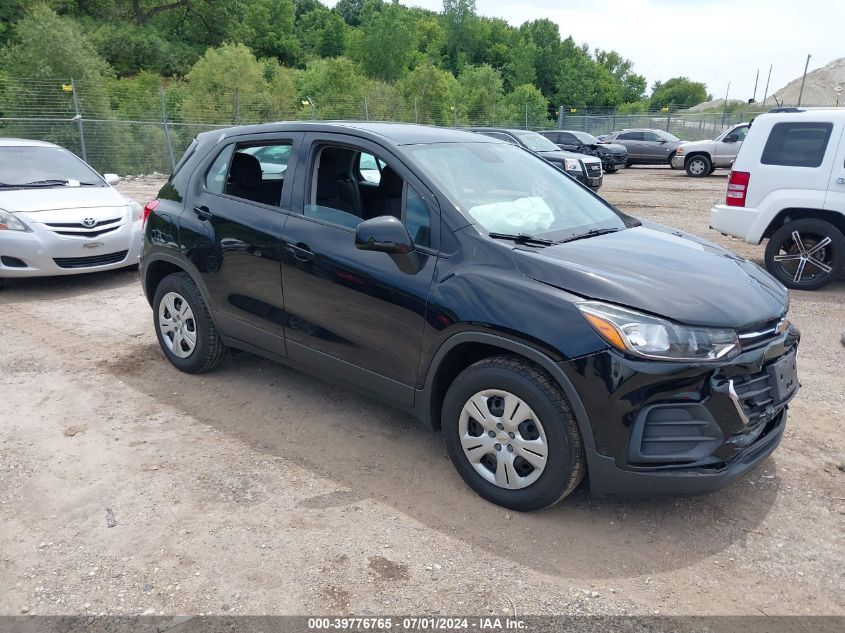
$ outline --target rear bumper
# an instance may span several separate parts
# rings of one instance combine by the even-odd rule
[[[140,221],[127,221],[116,230],[93,238],[60,235],[33,223],[28,224],[32,230],[27,232],[3,231],[0,235],[0,278],[18,278],[73,275],[115,269],[138,264],[142,247]]]
[[[710,209],[710,220],[709,224],[711,228],[723,234],[740,238],[751,244],[759,244],[764,229],[760,229],[762,217],[761,210],[752,208],[727,206],[723,204],[717,204]]]

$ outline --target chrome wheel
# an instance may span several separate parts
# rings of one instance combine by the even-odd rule
[[[197,329],[193,313],[187,301],[179,294],[175,292],[168,292],[162,298],[159,304],[158,317],[158,324],[163,340],[169,351],[179,358],[187,358],[192,354],[196,346],[197,338]]]
[[[478,392],[467,401],[461,412],[458,429],[464,453],[472,466],[487,481],[502,488],[511,489],[524,488],[534,483],[542,474],[546,466],[549,452],[546,436],[541,422],[527,403],[513,394],[506,391],[492,389]]]
[[[831,273],[833,269],[831,263],[832,251],[829,247],[832,241],[829,236],[802,234],[797,230],[792,230],[790,238],[786,239],[779,247],[779,253],[772,258],[782,270],[785,275],[792,278],[793,282],[797,284],[812,282]]]
[[[703,160],[699,159],[691,159],[688,165],[688,170],[691,175],[695,176],[699,176],[703,175],[707,171],[709,171],[708,167]]]

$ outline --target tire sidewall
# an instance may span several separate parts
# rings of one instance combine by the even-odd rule
[[[531,380],[515,372],[496,367],[472,368],[459,376],[449,389],[443,403],[442,426],[446,448],[454,465],[467,484],[480,495],[494,503],[518,511],[530,511],[545,508],[557,502],[564,493],[570,478],[572,463],[570,452],[572,444],[563,419],[567,412],[560,410],[546,394],[542,387]],[[475,471],[465,454],[459,438],[459,420],[462,409],[471,396],[488,389],[498,389],[510,392],[524,401],[531,407],[541,422],[548,444],[548,459],[545,469],[537,481],[525,488],[515,490],[503,489],[487,481]]]
[[[157,287],[154,295],[153,306],[154,327],[160,347],[170,363],[182,371],[193,373],[200,372],[210,354],[209,345],[210,340],[208,311],[204,301],[194,283],[185,278],[184,274],[171,274],[164,278]],[[158,323],[161,299],[169,292],[176,292],[187,301],[192,311],[197,332],[197,342],[193,351],[187,358],[181,358],[172,353],[167,347]]]
[[[765,255],[766,270],[787,288],[803,290],[814,290],[819,289],[838,279],[845,267],[845,238],[836,226],[826,221],[812,218],[793,220],[784,225],[772,234],[766,246]],[[792,278],[784,274],[780,266],[774,261],[774,257],[779,254],[779,248],[785,239],[791,238],[791,234],[794,230],[811,232],[815,234],[827,235],[832,239],[829,247],[832,251],[831,272],[810,283],[795,283]]]

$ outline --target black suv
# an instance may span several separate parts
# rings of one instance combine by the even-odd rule
[[[798,334],[786,319],[788,296],[784,288],[756,265],[696,237],[627,216],[538,157],[505,142],[457,130],[384,123],[281,123],[218,130],[197,136],[156,199],[146,206],[141,277],[163,353],[178,369],[195,374],[218,366],[227,347],[247,350],[340,382],[410,411],[432,429],[442,429],[448,453],[465,482],[488,500],[516,510],[535,510],[553,504],[571,492],[588,472],[594,494],[692,493],[718,489],[773,452],[784,432],[787,403],[797,390],[795,359]]]
[[[595,156],[601,159],[603,171],[607,173],[614,173],[627,165],[628,157],[627,149],[624,145],[612,143],[602,143],[594,136],[586,132],[571,130],[547,130],[539,133],[564,150]]]

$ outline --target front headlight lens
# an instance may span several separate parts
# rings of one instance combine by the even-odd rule
[[[661,360],[706,361],[727,359],[739,353],[739,341],[735,330],[726,328],[705,328],[678,324],[671,321],[618,306],[601,302],[588,301],[576,304],[589,323],[611,344],[618,349],[642,357]]]
[[[29,231],[29,229],[21,220],[11,213],[7,211],[0,209],[0,230],[25,231]]]
[[[685,150],[683,147],[679,147],[676,151],[676,155],[681,155],[685,154]]]
[[[131,199],[130,204],[132,221],[134,222],[140,220],[142,215],[143,207],[137,202]]]
[[[566,171],[570,171],[581,172],[582,170],[579,160],[568,158],[564,159],[564,160],[564,167]]]

